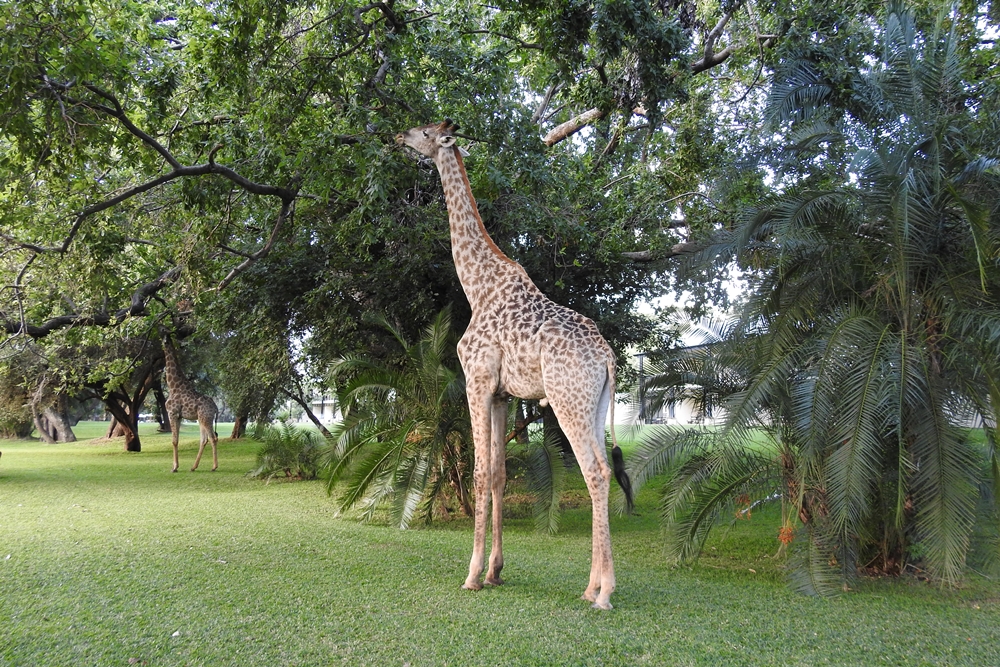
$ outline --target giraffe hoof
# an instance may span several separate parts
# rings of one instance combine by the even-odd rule
[[[177,468],[173,468],[171,472],[174,473],[175,473],[179,470]]]
[[[467,590],[478,591],[483,588],[483,584],[478,581],[471,582],[471,583],[467,581],[463,584],[462,588]]]
[[[613,606],[608,601],[602,604],[598,602],[594,602],[591,606],[593,609],[606,610],[612,610]]]
[[[585,591],[585,593],[581,596],[581,600],[589,602],[596,602],[597,598],[596,592]]]
[[[484,580],[485,585],[494,586],[502,586],[505,582],[501,578],[497,577],[491,578],[489,577]]]

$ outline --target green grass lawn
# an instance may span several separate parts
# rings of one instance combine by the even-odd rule
[[[506,522],[504,586],[475,593],[461,590],[471,550],[471,523],[457,519],[406,531],[339,518],[319,482],[265,483],[244,477],[253,466],[256,446],[252,441],[221,441],[219,470],[188,472],[197,448],[197,427],[184,426],[180,472],[172,475],[169,435],[155,435],[152,424],[141,427],[142,453],[123,453],[121,441],[46,445],[35,442],[0,442],[0,665],[568,665],[1000,665],[1000,584],[973,574],[962,591],[942,591],[916,580],[866,582],[855,592],[831,599],[806,598],[788,589],[776,552],[777,517],[766,512],[716,531],[704,557],[694,567],[672,568],[663,565],[653,489],[643,490],[637,516],[612,518],[618,585],[612,612],[596,612],[579,598],[588,580],[590,547],[588,506],[567,511],[558,536],[535,534],[530,517]],[[79,425],[78,436],[99,436],[103,425]]]

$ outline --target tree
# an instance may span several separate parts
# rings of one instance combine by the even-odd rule
[[[741,317],[722,343],[699,355],[693,376],[725,397],[727,421],[720,433],[651,438],[635,463],[639,483],[655,470],[671,469],[663,510],[675,558],[694,557],[723,507],[778,498],[786,507],[781,538],[799,544],[799,583],[805,590],[827,590],[865,565],[896,573],[915,560],[945,586],[960,581],[969,548],[985,455],[990,464],[994,489],[1000,480],[995,444],[1000,378],[1000,313],[995,306],[1000,292],[996,262],[1000,249],[998,134],[982,115],[996,112],[979,101],[977,84],[966,75],[974,54],[962,51],[961,18],[943,11],[921,31],[914,11],[893,3],[881,24],[877,62],[848,68],[809,57],[786,62],[772,90],[768,108],[775,127],[789,136],[787,186],[745,217],[732,235],[719,243],[758,277]],[[986,453],[975,449],[966,425],[981,422],[989,444]],[[763,426],[768,444],[753,445],[754,429]]]

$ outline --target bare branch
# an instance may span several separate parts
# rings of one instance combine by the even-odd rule
[[[250,255],[239,265],[230,271],[228,275],[221,281],[217,287],[218,292],[222,290],[238,275],[244,271],[251,265],[268,254],[272,248],[277,238],[279,232],[287,218],[290,216],[293,210],[294,198],[292,199],[284,200],[280,211],[269,238],[263,247],[258,251]]]
[[[672,258],[679,256],[692,254],[702,249],[703,245],[691,243],[681,243],[673,245],[668,251],[655,251],[648,250],[620,253],[623,258],[638,262],[649,262]]]
[[[589,110],[554,128],[541,139],[545,145],[550,147],[570,136],[589,124],[598,120],[604,117],[607,113],[597,108]]]
[[[541,102],[532,116],[531,121],[533,123],[538,123],[541,119],[549,105],[553,96],[561,87],[561,82],[555,80],[548,88]]]
[[[699,73],[721,64],[733,54],[733,48],[732,44],[716,54],[715,49],[715,44],[728,23],[743,4],[742,0],[725,13],[716,25],[705,38],[703,57],[692,65],[692,73]]]
[[[114,108],[112,109],[102,105],[95,105],[86,104],[118,119],[126,128],[129,132],[143,141],[161,155],[175,170],[181,166],[173,155],[155,139],[133,124],[124,111],[116,97],[110,93],[88,83],[83,83],[84,87],[112,104]]]

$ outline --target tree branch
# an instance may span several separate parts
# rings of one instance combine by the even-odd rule
[[[651,262],[696,253],[704,247],[699,244],[691,243],[681,243],[673,245],[669,250],[663,252],[647,250],[621,253],[623,258],[638,262]]]
[[[283,200],[282,206],[267,242],[259,251],[250,255],[239,265],[231,270],[227,276],[221,281],[217,287],[218,292],[222,290],[237,276],[248,268],[255,262],[269,254],[286,219],[292,214],[294,199]]]
[[[27,324],[21,316],[16,321],[0,310],[0,319],[3,323],[3,330],[11,336],[26,335],[35,339],[42,338],[58,330],[72,326],[116,326],[129,317],[144,315],[147,303],[150,298],[177,278],[181,271],[181,267],[172,267],[154,280],[139,287],[131,296],[129,306],[119,309],[113,314],[105,312],[88,315],[70,314],[54,317],[37,326]]]
[[[103,105],[93,105],[83,102],[83,104],[92,107],[116,118],[124,125],[129,132],[141,140],[156,151],[175,169],[180,168],[180,164],[170,152],[151,136],[133,124],[124,111],[116,97],[110,93],[105,91],[90,83],[82,83],[84,87],[112,104],[114,108],[109,108]]]
[[[603,118],[607,113],[597,108],[593,108],[557,126],[544,136],[542,140],[545,145],[550,147],[570,136],[578,131],[587,125]]]
[[[705,39],[703,57],[692,65],[692,73],[699,73],[716,66],[720,64],[730,57],[733,51],[732,45],[728,46],[719,53],[715,53],[715,44],[728,23],[743,4],[743,0],[740,0],[726,13],[722,17],[716,25],[708,34]]]

